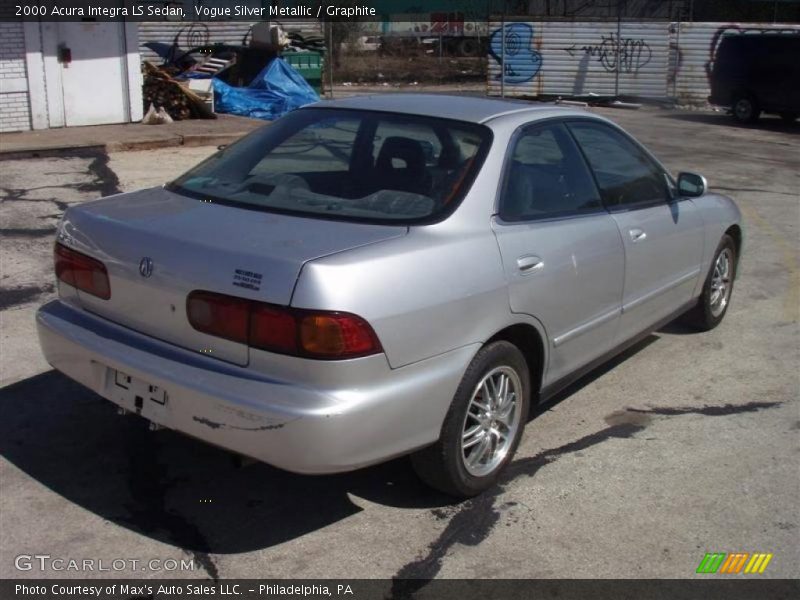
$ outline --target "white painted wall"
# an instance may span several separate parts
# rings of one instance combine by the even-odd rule
[[[141,121],[142,116],[142,82],[138,44],[138,23],[108,23],[2,22],[0,26],[0,132],[22,131],[78,124],[87,125]],[[58,61],[58,47],[61,42],[74,45],[72,66],[66,67]],[[104,35],[89,29],[103,29]],[[82,39],[92,42],[82,45]]]
[[[31,128],[30,104],[28,94],[28,82],[25,57],[24,30],[22,22],[0,22],[0,132],[27,130]]]
[[[72,62],[61,64],[61,82],[63,106],[66,126],[82,126],[124,122],[128,120],[127,79],[125,57],[124,23],[96,21],[92,22],[58,22],[57,33],[58,44],[71,49]]]

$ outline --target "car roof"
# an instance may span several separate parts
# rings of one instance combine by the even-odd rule
[[[554,111],[574,112],[565,107],[561,108],[553,104],[535,103],[520,100],[498,99],[458,95],[411,93],[393,93],[358,96],[335,100],[326,100],[309,106],[309,108],[334,108],[378,111],[429,116],[478,123],[484,123],[495,118],[516,113],[527,113],[526,117],[535,118],[539,112],[541,117],[552,116]]]

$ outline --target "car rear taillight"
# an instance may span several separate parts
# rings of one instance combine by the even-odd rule
[[[107,300],[111,297],[111,293],[107,269],[103,263],[93,258],[69,248],[57,242],[54,250],[55,270],[57,278],[63,282],[91,295]]]
[[[249,320],[250,301],[244,299],[207,292],[195,291],[190,294],[187,304],[187,312],[190,322],[195,329],[214,336],[247,344]]]
[[[375,354],[382,351],[381,345],[369,324],[362,318],[352,314],[332,311],[317,311],[279,306],[206,291],[193,291],[187,297],[187,316],[192,327],[201,332],[246,344],[252,347],[277,353],[310,358],[330,360],[355,358]]]

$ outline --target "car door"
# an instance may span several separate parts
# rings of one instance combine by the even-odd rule
[[[665,170],[637,143],[620,129],[604,123],[582,120],[572,122],[568,125],[591,167],[605,206],[616,223],[625,248],[625,279],[619,333],[621,341],[634,336],[687,304],[692,298],[700,272],[703,250],[703,222],[699,211],[691,200],[675,197],[671,180]]]
[[[546,331],[550,357],[543,384],[548,385],[598,357],[614,346],[621,305],[624,271],[624,249],[614,220],[604,208],[588,167],[564,124],[558,120],[524,127],[515,134],[507,155],[504,178],[492,226],[498,243],[509,288],[510,307],[513,312],[529,314],[539,319]]]

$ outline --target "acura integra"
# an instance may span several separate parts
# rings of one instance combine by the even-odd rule
[[[514,455],[532,404],[542,402],[586,372],[681,314],[703,331],[717,326],[728,310],[743,237],[740,213],[731,199],[708,191],[704,177],[687,172],[674,177],[651,153],[613,122],[581,109],[478,98],[397,94],[328,101],[302,108],[224,148],[168,185],[114,196],[69,208],[58,228],[54,259],[59,298],[38,310],[40,346],[51,365],[124,409],[164,426],[291,471],[310,474],[348,471],[409,453],[422,480],[452,495],[467,497],[489,488]]]

